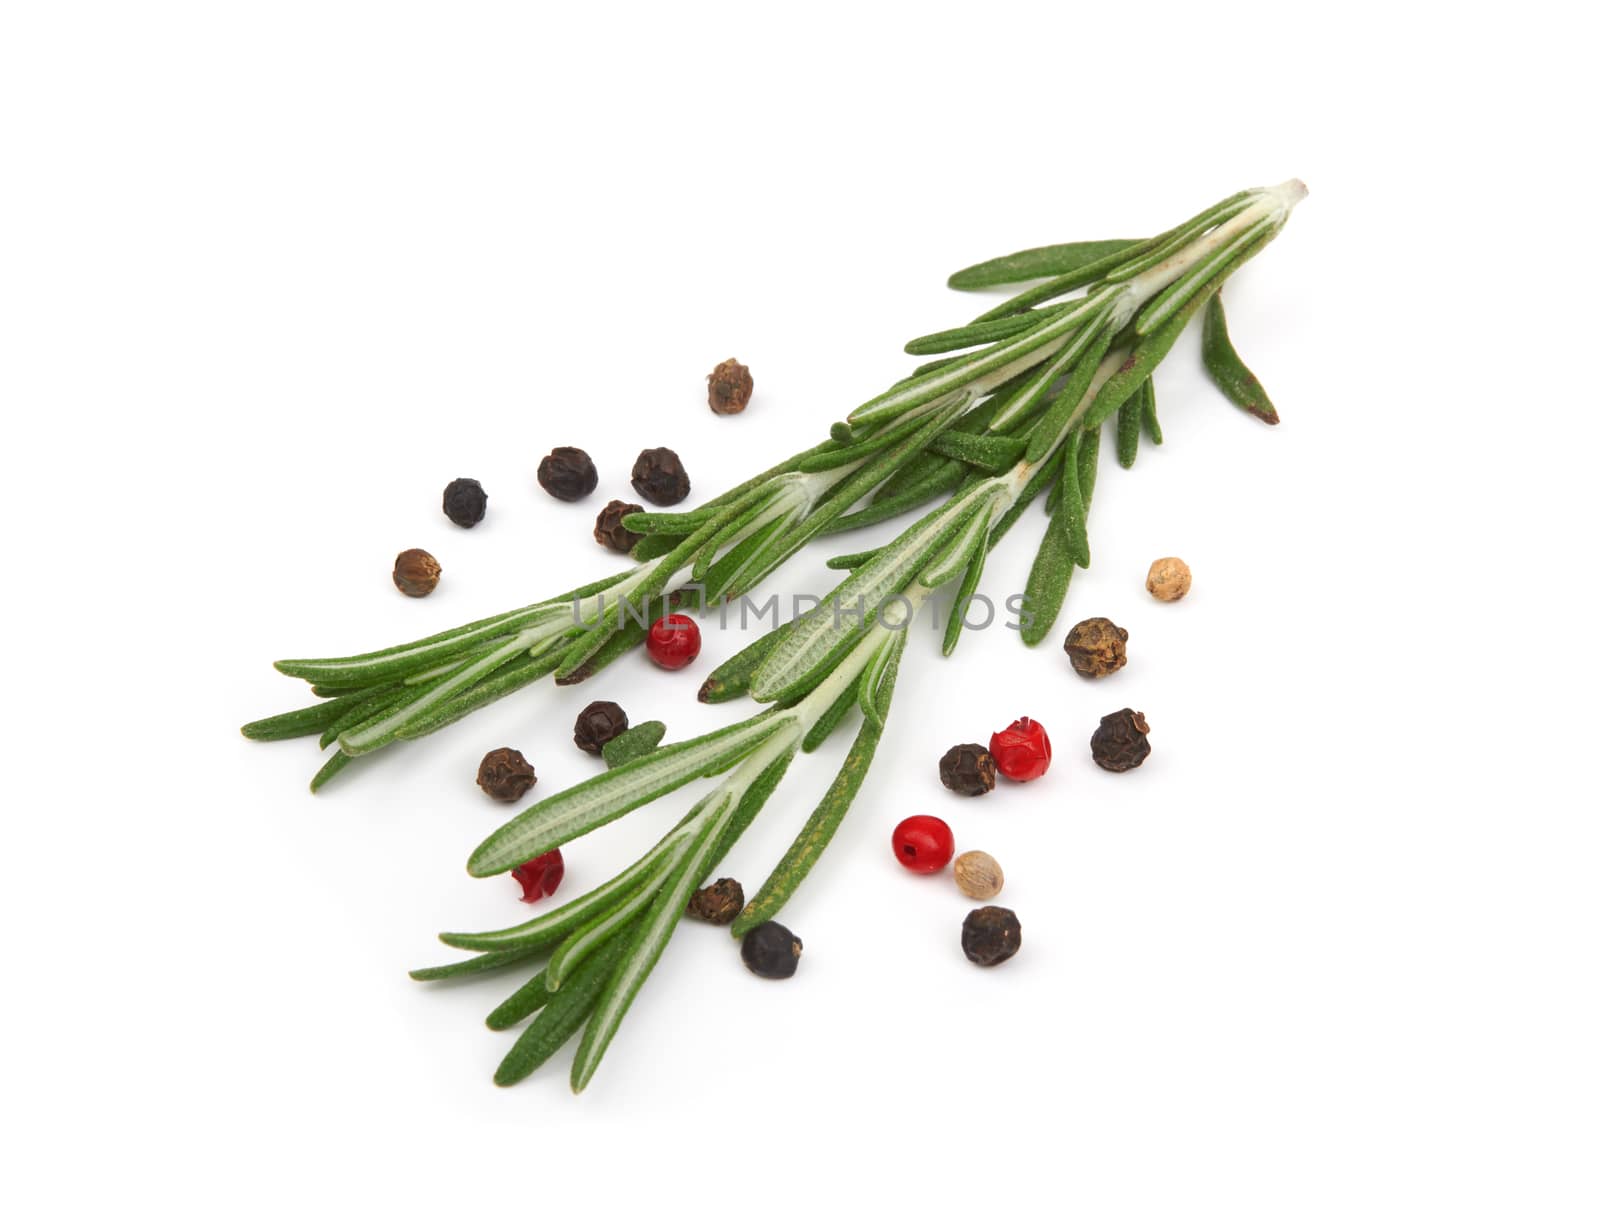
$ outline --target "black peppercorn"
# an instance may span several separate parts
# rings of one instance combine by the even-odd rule
[[[690,481],[677,454],[666,447],[643,450],[633,466],[631,483],[636,491],[650,503],[660,506],[676,505],[684,500],[690,491]]]
[[[598,515],[594,529],[594,539],[601,545],[620,553],[629,553],[640,538],[640,534],[627,530],[622,521],[625,516],[644,511],[642,506],[613,499]]]
[[[487,495],[478,481],[470,478],[459,478],[448,484],[443,493],[443,511],[452,522],[463,528],[471,528],[483,519],[486,509]]]
[[[767,921],[750,930],[741,943],[741,959],[751,972],[763,978],[786,979],[795,973],[802,950],[802,941],[776,921]]]
[[[593,755],[600,755],[605,745],[628,730],[629,724],[627,715],[617,703],[608,701],[597,701],[591,703],[580,712],[575,720],[573,740],[579,749]]]
[[[980,796],[993,790],[996,782],[996,765],[989,751],[979,744],[963,744],[951,748],[941,759],[939,765],[940,779],[946,788],[964,796]]]
[[[744,896],[742,886],[736,879],[721,878],[696,893],[689,902],[686,914],[691,918],[718,925],[726,925],[736,917],[744,906]]]
[[[401,552],[396,558],[392,576],[396,587],[409,597],[423,597],[431,593],[437,586],[441,571],[440,565],[432,555],[421,549],[411,549]]]
[[[987,906],[975,910],[966,917],[962,927],[961,942],[964,955],[977,965],[987,967],[1000,964],[1016,954],[1022,945],[1020,923],[1014,912],[1003,907]]]
[[[538,483],[551,495],[563,501],[572,502],[585,497],[597,487],[598,477],[594,464],[587,453],[575,447],[557,447],[541,461],[537,473]]]
[[[753,379],[748,367],[731,358],[717,365],[708,377],[708,403],[713,412],[722,415],[740,414],[747,406],[753,391]]]
[[[535,770],[519,751],[505,746],[488,752],[481,761],[476,782],[489,797],[501,802],[515,802],[525,795],[536,783]]]
[[[1124,772],[1139,766],[1152,751],[1147,738],[1149,728],[1143,713],[1125,708],[1102,718],[1091,739],[1091,750],[1094,761],[1103,769],[1113,772]]]
[[[1107,618],[1095,617],[1078,622],[1067,634],[1064,647],[1074,670],[1085,678],[1102,678],[1126,666],[1126,643],[1129,633]]]

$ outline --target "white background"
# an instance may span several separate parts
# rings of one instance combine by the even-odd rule
[[[1165,1211],[1593,1211],[1600,1202],[1597,916],[1593,685],[1592,65],[1556,6],[1286,5],[650,6],[8,3],[0,29],[0,355],[7,515],[4,1081],[13,1210],[95,1209],[143,1195],[170,1209],[711,1209],[847,1209]],[[303,701],[269,661],[383,645],[531,600],[615,567],[587,531],[642,446],[675,446],[695,479],[690,506],[804,444],[911,366],[900,343],[988,306],[943,288],[955,267],[1040,242],[1153,233],[1237,189],[1293,176],[1312,190],[1279,240],[1228,288],[1233,334],[1285,418],[1268,430],[1221,400],[1182,343],[1157,377],[1167,444],[1126,473],[1105,461],[1090,526],[1095,555],[1052,638],[1035,652],[996,628],[941,662],[931,636],[913,646],[881,759],[827,858],[782,917],[807,943],[793,983],[754,981],[723,932],[685,924],[583,1097],[566,1092],[568,1055],[513,1091],[488,1083],[507,1044],[480,1021],[515,979],[422,990],[404,971],[449,957],[431,934],[522,919],[510,879],[468,880],[464,857],[506,815],[471,784],[484,749],[518,745],[552,792],[596,770],[568,741],[576,710],[602,695],[684,737],[746,711],[697,705],[698,679],[741,641],[711,629],[700,664],[677,677],[626,661],[578,691],[538,686],[311,798],[312,744],[247,744],[237,724]],[[958,952],[965,903],[947,879],[915,880],[891,861],[888,831],[911,812],[935,812],[1003,863],[1027,944],[1012,964],[981,972]],[[1050,727],[1058,758],[1045,780],[964,803],[938,787],[937,756],[1028,712]],[[841,746],[800,765],[724,867],[754,888],[828,781]],[[1075,679],[1059,649],[1066,622],[1101,613],[1131,630],[1129,668],[1101,685]],[[614,872],[677,811],[664,804],[570,847],[566,896]],[[1154,757],[1133,775],[1101,774],[1086,755],[1098,716],[1127,704],[1148,713]],[[600,492],[566,507],[534,487],[538,457],[558,443],[593,452]],[[741,418],[712,417],[701,377],[730,354],[753,367],[757,398]],[[388,584],[394,552],[430,548],[446,570],[433,598],[407,601]],[[489,520],[465,533],[438,514],[439,489],[458,475],[489,488]],[[1020,590],[1043,517],[1031,516],[990,564],[990,592]],[[1171,552],[1193,564],[1194,594],[1165,608],[1141,590],[1148,561]],[[792,563],[769,588],[820,593],[849,537]]]

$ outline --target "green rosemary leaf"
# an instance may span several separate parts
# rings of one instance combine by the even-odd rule
[[[968,564],[947,621],[942,643],[942,653],[948,657],[956,647],[965,628],[965,622],[972,598],[975,594],[980,583],[985,566],[989,546],[985,545],[978,548]]]
[[[492,1030],[503,1030],[518,1024],[548,1003],[552,994],[545,982],[545,971],[541,970],[528,980],[486,1016],[486,1026]]]
[[[566,978],[588,957],[610,940],[629,931],[656,899],[663,884],[668,881],[687,853],[691,837],[685,835],[667,855],[662,866],[656,870],[654,880],[644,884],[607,915],[594,917],[570,934],[554,952],[545,970],[546,985],[552,992],[558,990]],[[720,788],[701,801],[690,814],[713,813],[718,798],[730,798],[731,794]]]
[[[1145,387],[1143,383],[1119,408],[1116,415],[1117,457],[1122,467],[1131,469],[1136,462],[1144,407]]]
[[[872,559],[879,553],[880,549],[875,548],[856,552],[836,555],[827,559],[825,563],[826,567],[832,570],[848,571],[858,568]]]
[[[1143,411],[1142,415],[1145,433],[1153,445],[1160,446],[1164,441],[1157,413],[1156,395],[1153,376],[1146,379],[1143,388]]]
[[[370,703],[375,695],[388,689],[378,688],[353,692],[299,709],[248,723],[240,729],[244,737],[260,741],[276,741],[317,734],[349,712],[352,707]]]
[[[791,845],[755,896],[749,901],[731,926],[732,933],[739,938],[756,926],[773,918],[782,908],[814,866],[834,836],[867,774],[883,731],[882,726],[864,721],[836,778]]]
[[[1024,332],[1060,310],[1058,306],[1052,309],[1043,309],[923,335],[908,341],[904,348],[906,353],[919,356],[969,348],[986,344]]]
[[[859,681],[847,686],[821,715],[802,741],[802,750],[809,754],[821,747],[840,725],[857,702]]]
[[[739,761],[781,726],[784,718],[765,713],[753,719],[676,744],[672,744],[538,802],[501,827],[480,844],[468,861],[468,872],[477,878],[504,872],[534,856],[540,855],[694,780],[721,772]]]
[[[993,520],[993,506],[1001,491],[997,485],[992,493],[987,494],[961,530],[952,534],[946,545],[927,564],[918,576],[918,582],[925,587],[936,587],[957,576],[969,565],[974,553],[983,549],[986,545],[989,528]]]
[[[1101,443],[1101,435],[1099,427],[1083,431],[1079,438],[1077,453],[1077,486],[1085,520],[1092,500],[1098,472],[1098,459]]]
[[[342,732],[339,738],[340,749],[351,756],[365,754],[385,746],[399,736],[399,732],[407,726],[420,721],[432,710],[468,690],[496,670],[527,652],[527,641],[519,634],[477,660],[433,682],[415,687],[419,696],[401,703],[379,719]]]
[[[347,755],[341,751],[335,751],[325,762],[314,775],[309,785],[310,792],[316,793],[353,761],[353,757]]]
[[[724,829],[732,819],[735,806],[730,798],[707,824],[685,860],[679,863],[651,906],[637,934],[628,938],[628,950],[612,971],[585,1028],[572,1068],[571,1085],[574,1092],[581,1092],[591,1080],[631,1003],[654,967],[682,917],[683,910],[706,869],[715,862],[715,853]]]
[[[1220,290],[1208,302],[1203,323],[1201,343],[1203,363],[1211,379],[1226,397],[1241,409],[1271,426],[1279,423],[1279,416],[1259,380],[1241,360],[1230,341]]]
[[[493,1082],[499,1087],[508,1087],[521,1081],[546,1062],[582,1027],[596,1005],[613,969],[625,954],[629,938],[620,935],[587,961],[549,1000],[536,1018],[521,1034],[496,1071]]]
[[[550,674],[557,664],[560,655],[553,652],[537,656],[522,655],[466,690],[438,704],[426,713],[414,718],[394,733],[397,740],[414,740],[450,725],[482,707],[516,691]]]
[[[647,639],[649,625],[630,616],[621,626],[610,631],[604,644],[594,648],[565,674],[560,673],[568,652],[559,649],[547,656],[546,674],[554,670],[556,674],[555,682],[559,686],[572,686],[587,680],[612,663],[632,652]],[[647,619],[652,622],[668,610],[670,603],[657,600],[652,602]]]
[[[547,951],[548,946],[541,945],[529,948],[513,949],[483,954],[461,961],[445,965],[416,969],[409,972],[411,979],[421,982],[430,982],[472,976],[524,963],[535,959]]]
[[[644,535],[679,536],[690,534],[707,521],[720,515],[724,508],[701,507],[694,510],[679,512],[662,512],[638,511],[622,517],[622,524],[626,531]]]
[[[1094,375],[1114,336],[1107,326],[1085,346],[1059,394],[1032,429],[1025,457],[1030,463],[1039,463],[1060,440],[1060,435],[1074,418],[1088,391]]]
[[[673,555],[683,543],[684,537],[674,534],[655,533],[642,536],[632,549],[630,554],[636,562],[640,563]]]
[[[918,366],[902,383],[908,382],[943,369],[960,361],[965,356],[957,355],[949,357],[931,360]]]
[[[1076,491],[1069,487],[1064,493],[1063,501],[1049,519],[1043,539],[1030,572],[1024,594],[1026,613],[1021,622],[1020,636],[1026,645],[1036,645],[1048,635],[1058,615],[1076,565],[1074,552],[1072,499]],[[1062,480],[1069,477],[1063,460]]]
[[[761,636],[738,652],[713,671],[700,688],[698,699],[703,703],[722,703],[743,696],[748,691],[750,677],[787,632],[794,627],[795,621],[791,620]]]
[[[947,431],[930,444],[929,450],[954,458],[992,474],[1011,468],[1021,456],[1026,445],[1022,439],[992,435],[973,435]]]
[[[1104,275],[1108,284],[1126,281],[1157,265],[1204,232],[1231,218],[1248,207],[1255,198],[1255,191],[1245,190],[1222,200],[1185,223],[1150,241],[1135,256],[1128,258]]]
[[[1064,518],[1070,550],[1075,564],[1082,568],[1089,568],[1090,555],[1086,531],[1086,508],[1078,480],[1080,451],[1083,431],[1075,431],[1068,441],[1062,465],[1061,478],[1062,491],[1057,515]]]
[[[687,830],[687,817],[663,837],[650,851],[625,870],[600,886],[558,907],[509,928],[480,932],[441,932],[439,940],[450,947],[480,952],[527,951],[538,949],[549,949],[585,925],[609,913],[657,876],[665,860]]]
[[[885,683],[892,690],[909,634],[910,621],[885,642],[856,683],[858,705],[866,719],[882,730],[887,703],[884,693]]]
[[[1161,327],[1210,284],[1218,283],[1241,264],[1246,250],[1254,249],[1262,238],[1270,239],[1279,226],[1275,217],[1266,216],[1245,227],[1195,264],[1176,282],[1170,285],[1141,310],[1134,327],[1137,334],[1143,336]]]
[[[632,727],[603,745],[602,750],[603,759],[609,769],[619,767],[657,749],[666,732],[666,725],[658,720],[651,720]]]
[[[828,470],[859,462],[902,441],[924,424],[928,413],[914,411],[879,428],[868,436],[855,435],[852,440],[831,450],[816,453],[802,464],[799,471],[809,473]]]
[[[910,480],[894,493],[879,493],[867,506],[833,520],[824,530],[823,534],[835,534],[872,525],[907,512],[955,489],[968,474],[968,466],[952,458],[935,456],[921,467],[922,476]]]
[[[1074,273],[1138,246],[1141,241],[1112,239],[1051,245],[1027,249],[970,266],[950,275],[947,285],[956,290],[969,291]]]

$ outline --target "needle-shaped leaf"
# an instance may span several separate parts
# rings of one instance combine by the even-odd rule
[[[1164,442],[1157,412],[1156,393],[1153,375],[1145,380],[1142,391],[1143,401],[1142,419],[1146,436],[1153,445],[1160,446]]]
[[[602,758],[609,769],[617,768],[657,749],[665,735],[667,727],[660,720],[651,720],[636,725],[603,745]]]
[[[948,657],[956,647],[966,626],[966,619],[974,596],[980,583],[987,559],[988,545],[984,544],[972,557],[965,571],[949,616],[942,641],[942,653]]]
[[[1118,409],[1116,417],[1116,441],[1118,462],[1125,468],[1132,468],[1136,462],[1143,416],[1145,386],[1141,385]]]
[[[1021,456],[1027,443],[1020,438],[996,435],[973,435],[947,431],[930,444],[929,450],[953,458],[992,474],[1010,468]]]
[[[497,970],[532,962],[549,950],[547,945],[520,949],[514,949],[482,954],[454,963],[438,966],[416,969],[409,972],[410,979],[421,982],[431,982],[475,976]]]
[[[844,688],[830,706],[824,710],[802,741],[802,750],[809,754],[821,747],[836,730],[857,703],[859,681]]]
[[[892,689],[909,634],[910,621],[908,621],[883,644],[856,684],[858,705],[867,720],[882,728],[887,705],[883,692],[885,685]]]
[[[1203,323],[1201,343],[1203,363],[1211,379],[1228,399],[1246,412],[1268,424],[1277,425],[1279,416],[1260,382],[1239,357],[1230,340],[1220,290],[1207,304]]]
[[[1070,274],[1140,245],[1140,241],[1128,239],[1073,242],[1036,247],[981,262],[958,271],[949,277],[948,285],[955,290],[977,290],[1043,278]]]
[[[482,841],[467,863],[469,873],[480,878],[502,872],[554,848],[694,780],[726,770],[740,760],[783,724],[783,717],[765,713],[753,719],[676,744],[669,745],[536,803]]]
[[[1239,230],[1210,253],[1202,258],[1177,281],[1167,288],[1142,310],[1135,324],[1135,332],[1142,336],[1159,328],[1175,315],[1200,292],[1236,269],[1263,238],[1270,239],[1278,230],[1279,222],[1274,216],[1265,216]]]
[[[562,1045],[581,1029],[593,1010],[614,968],[625,954],[629,941],[628,935],[624,933],[586,960],[583,966],[557,992],[549,993],[548,1002],[535,1019],[522,1033],[495,1073],[494,1081],[497,1086],[505,1087],[518,1083],[551,1058]]]
[[[922,335],[907,342],[904,348],[906,353],[919,356],[975,347],[1019,334],[1040,323],[1061,309],[1059,305],[1049,309],[1042,309]]]
[[[548,1003],[552,993],[545,981],[545,972],[541,970],[527,981],[486,1016],[486,1024],[489,1029],[498,1031],[509,1028],[521,1022]]]
[[[1060,393],[1051,404],[1031,435],[1025,457],[1031,463],[1039,463],[1060,441],[1060,436],[1076,421],[1096,373],[1114,335],[1108,326],[1086,346],[1072,368]]]
[[[310,792],[316,793],[337,775],[353,762],[353,758],[342,752],[334,752],[314,775],[309,785]]]
[[[1000,492],[998,485],[994,491],[986,495],[961,530],[952,533],[944,548],[933,557],[918,576],[918,582],[925,587],[938,587],[963,572],[970,563],[974,554],[986,548],[988,533],[993,520],[994,504]]]

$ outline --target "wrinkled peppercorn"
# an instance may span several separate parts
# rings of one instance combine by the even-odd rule
[[[996,766],[988,749],[978,744],[963,744],[951,748],[940,760],[939,769],[941,781],[947,789],[964,796],[980,796],[993,790],[996,783]]]
[[[1067,634],[1064,647],[1074,670],[1084,678],[1100,678],[1115,672],[1126,665],[1126,643],[1129,633],[1107,618],[1095,617],[1078,622]]]
[[[746,407],[753,391],[753,379],[748,367],[731,358],[718,364],[708,378],[708,403],[713,412],[722,415],[740,414]]]
[[[573,447],[557,447],[541,461],[537,471],[537,482],[551,495],[563,501],[572,502],[585,497],[596,488],[598,481],[596,469],[589,455],[581,449]]]
[[[1004,874],[998,863],[991,855],[981,851],[968,851],[957,856],[954,861],[953,872],[958,889],[970,898],[982,901],[998,896],[1004,884]]]
[[[1094,761],[1103,769],[1113,772],[1124,772],[1139,766],[1152,751],[1146,736],[1150,730],[1143,713],[1125,708],[1102,718],[1091,739],[1091,750]]]
[[[476,782],[489,797],[501,802],[515,802],[525,795],[537,782],[534,769],[519,751],[507,746],[488,752],[481,761]]]
[[[642,450],[633,467],[631,483],[635,490],[650,503],[660,506],[671,506],[682,502],[690,491],[690,481],[677,454],[668,448]]]
[[[990,967],[1006,961],[1017,953],[1021,944],[1020,924],[1014,912],[1005,908],[990,906],[974,910],[966,918],[963,924],[961,938],[962,949],[968,959],[979,966]]]
[[[1164,557],[1153,562],[1148,572],[1146,586],[1151,595],[1161,602],[1174,602],[1184,597],[1190,589],[1192,582],[1192,573],[1185,561],[1175,557]]]
[[[486,509],[487,495],[478,481],[470,478],[459,478],[448,484],[443,493],[442,505],[443,511],[450,521],[463,528],[471,528],[483,519]]]
[[[440,565],[432,555],[421,549],[410,549],[402,552],[396,558],[392,576],[395,586],[406,595],[412,597],[423,597],[431,593],[437,586],[441,571]]]
[[[597,517],[593,533],[596,542],[618,553],[629,553],[640,538],[640,534],[628,530],[622,523],[623,518],[630,514],[642,512],[643,506],[612,499]]]
[[[751,972],[763,978],[786,979],[795,973],[802,950],[802,941],[776,921],[767,921],[753,928],[743,939],[741,946],[741,959]]]
[[[744,906],[744,895],[741,884],[735,879],[721,878],[696,893],[691,899],[687,907],[687,915],[691,918],[718,925],[726,925],[736,917]]]
[[[591,703],[580,712],[575,721],[573,738],[579,749],[593,755],[600,755],[605,744],[627,731],[629,727],[627,714],[617,703],[608,701],[597,701]]]

